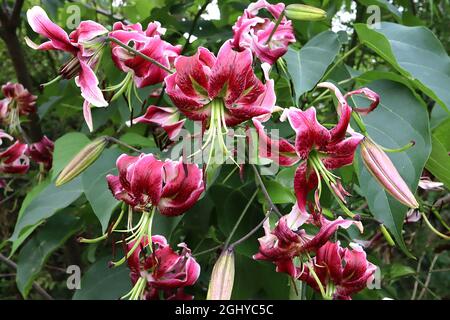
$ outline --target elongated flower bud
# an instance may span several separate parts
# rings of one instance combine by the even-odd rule
[[[225,249],[220,256],[214,266],[212,273],[207,295],[207,300],[229,300],[231,297],[233,287],[235,270],[234,254],[233,250]]]
[[[99,137],[84,147],[67,165],[62,171],[59,175],[55,183],[56,186],[60,186],[64,184],[69,182],[75,178],[88,168],[101,154],[105,148],[108,142],[107,137]]]
[[[411,208],[418,208],[419,205],[413,194],[397,170],[392,162],[382,149],[371,140],[369,138],[365,138],[361,144],[361,154],[364,164],[372,175],[380,184],[387,191],[398,201]]]
[[[285,15],[290,19],[296,20],[311,21],[317,21],[324,20],[327,15],[326,11],[322,10],[322,9],[311,6],[300,4],[291,4],[286,7],[285,11]]]

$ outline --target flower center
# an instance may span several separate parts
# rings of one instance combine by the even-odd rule
[[[206,169],[211,163],[216,164],[220,164],[224,163],[226,159],[231,159],[237,166],[237,164],[227,147],[224,136],[228,135],[228,130],[225,118],[225,107],[222,99],[214,99],[205,107],[210,109],[210,114],[208,128],[203,137],[203,143],[201,148],[189,156],[193,157],[200,152],[206,152],[202,159],[206,159]]]

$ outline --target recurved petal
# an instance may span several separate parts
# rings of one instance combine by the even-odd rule
[[[93,105],[97,107],[104,107],[108,105],[108,104],[104,98],[102,92],[98,86],[99,82],[94,72],[88,64],[82,58],[80,61],[81,69],[78,76],[75,79],[76,84],[81,90],[81,94],[83,98]]]
[[[282,116],[282,119],[288,118],[291,126],[296,131],[296,141],[295,145],[297,153],[302,159],[306,159],[314,146],[321,147],[325,146],[330,140],[330,132],[318,122],[316,116],[316,108],[311,107],[305,111],[295,108],[290,108],[285,110]]]
[[[306,205],[308,193],[316,188],[318,183],[318,179],[317,175],[314,170],[311,170],[307,165],[306,161],[305,161],[299,165],[295,173],[294,180],[294,189],[296,194],[298,209],[304,214],[306,211]]]
[[[27,11],[27,18],[28,22],[33,30],[37,33],[49,39],[52,45],[47,44],[40,49],[48,49],[52,46],[56,49],[66,51],[75,54],[78,50],[70,41],[68,36],[66,32],[60,27],[49,19],[46,13],[40,6],[35,6]]]
[[[327,155],[322,161],[327,169],[332,170],[348,165],[353,164],[354,155],[358,146],[364,138],[364,136],[354,131],[351,136],[337,143],[328,145],[323,149]]]

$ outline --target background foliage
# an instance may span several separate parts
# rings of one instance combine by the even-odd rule
[[[108,27],[117,20],[146,23],[157,19],[167,30],[165,40],[184,46],[184,54],[192,54],[199,45],[216,52],[223,42],[232,37],[231,27],[250,2],[229,0],[210,1],[206,0],[152,1],[129,0],[117,1],[86,1],[28,0],[23,3],[15,29],[2,23],[0,49],[0,84],[9,81],[29,82],[28,88],[39,95],[38,106],[41,130],[56,142],[52,170],[46,177],[32,170],[27,176],[11,180],[12,191],[0,196],[0,248],[4,256],[17,263],[16,269],[0,262],[0,299],[43,299],[42,289],[56,299],[117,299],[131,288],[127,267],[123,266],[113,269],[106,267],[113,251],[119,257],[121,248],[114,248],[113,240],[84,246],[76,241],[78,236],[95,237],[106,230],[111,219],[118,215],[118,203],[109,192],[104,176],[115,171],[115,160],[120,153],[129,151],[115,146],[109,148],[81,177],[62,187],[56,188],[52,181],[80,149],[96,137],[103,135],[113,136],[146,152],[161,153],[147,127],[140,124],[127,129],[123,124],[131,118],[128,107],[122,98],[108,107],[93,109],[95,132],[90,134],[81,116],[82,100],[73,82],[64,80],[39,92],[39,85],[55,77],[65,57],[56,52],[38,52],[25,47],[23,37],[37,38],[26,22],[25,11],[33,5],[41,5],[52,19],[67,30],[72,5],[81,8],[82,20],[93,19]],[[314,86],[321,80],[335,81],[347,90],[364,85],[381,94],[381,104],[377,111],[363,118],[372,139],[388,148],[398,148],[413,140],[417,144],[406,152],[389,155],[412,190],[416,190],[420,176],[427,175],[445,184],[444,191],[429,191],[418,189],[417,194],[433,225],[442,225],[432,213],[437,210],[449,222],[450,146],[448,131],[450,124],[450,30],[450,1],[369,0],[347,1],[310,0],[301,2],[325,9],[329,18],[320,22],[294,22],[297,42],[285,56],[288,74],[280,70],[276,79],[277,104],[283,107],[295,105],[305,107],[320,102],[319,113],[323,121],[334,122],[327,111],[334,102],[330,99],[318,100]],[[368,248],[369,259],[382,269],[381,289],[362,291],[355,299],[442,299],[449,298],[449,244],[434,235],[421,221],[404,225],[407,208],[396,201],[375,182],[360,162],[356,161],[356,165],[339,170],[351,193],[350,208],[373,214],[374,220],[364,221],[366,228],[363,238],[351,229],[342,236],[371,242]],[[185,240],[195,254],[224,243],[247,203],[255,197],[233,239],[239,239],[260,222],[268,205],[258,190],[250,167],[245,169],[242,182],[233,165],[222,166],[202,199],[185,215],[172,219],[157,215],[153,233],[164,234],[173,245]],[[287,276],[275,272],[272,264],[250,259],[257,249],[262,230],[236,248],[236,276],[232,299],[268,298],[277,299],[320,298],[309,290],[303,290],[304,297],[297,297]],[[273,200],[285,214],[295,201],[291,168],[285,168],[274,177],[265,177],[265,183]],[[203,270],[196,286],[189,289],[199,300],[205,297],[211,271],[219,250],[196,256]],[[81,289],[73,291],[66,288],[66,267],[79,264],[82,271]],[[371,4],[381,7],[381,27],[370,29],[366,23],[370,15],[366,10]],[[102,70],[111,83],[118,83],[122,76],[105,56]],[[395,240],[395,246],[389,245],[378,229],[379,222],[385,224]],[[14,35],[18,41],[16,48],[23,58],[22,68],[14,65],[20,57],[13,55],[11,39]],[[330,195],[324,194],[324,208],[332,210],[337,208]],[[281,133],[290,134],[287,125],[274,120],[271,124],[281,128]],[[142,114],[143,106],[134,104],[133,115]],[[364,105],[365,101],[354,99],[354,105]],[[13,8],[15,1],[6,1]],[[165,96],[163,104],[171,103]]]

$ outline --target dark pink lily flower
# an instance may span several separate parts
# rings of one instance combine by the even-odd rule
[[[27,145],[17,141],[8,148],[2,152],[0,152],[0,173],[24,174],[28,171],[29,167],[29,159],[26,154],[27,149]]]
[[[232,45],[236,50],[251,49],[254,54],[263,62],[273,64],[287,52],[289,44],[296,42],[291,20],[283,17],[275,32],[271,35],[275,27],[277,21],[286,6],[282,3],[272,5],[264,0],[260,0],[251,4],[244,11],[243,15],[239,17],[233,28],[234,35]],[[274,19],[264,18],[257,15],[263,9],[267,10]]]
[[[336,243],[328,242],[317,250],[317,254],[313,260],[313,266],[307,265],[299,277],[300,280],[304,281],[314,289],[319,292],[319,287],[316,279],[312,276],[310,268],[314,268],[313,269],[325,290],[330,296],[330,298],[337,299],[350,300],[352,294],[356,293],[364,289],[374,276],[376,266],[368,261],[364,250],[358,244],[351,244],[352,249],[342,248],[339,242]]]
[[[294,264],[294,258],[299,257],[308,252],[314,252],[327,242],[339,227],[346,229],[352,225],[356,225],[362,233],[362,226],[361,222],[346,220],[340,217],[333,221],[327,220],[321,215],[310,215],[300,210],[296,204],[288,215],[281,217],[273,230],[271,230],[268,219],[264,224],[265,236],[259,239],[260,246],[259,251],[253,258],[257,260],[263,260],[272,261],[277,267],[276,272],[284,272],[295,278],[298,276],[301,269]],[[316,235],[309,235],[304,229],[300,228],[306,222],[311,223],[320,228]]]
[[[175,61],[176,72],[165,79],[167,93],[177,108],[190,119],[196,121],[204,121],[207,127],[219,125],[213,122],[221,122],[227,126],[234,126],[255,117],[271,113],[274,107],[276,98],[273,86],[273,80],[268,79],[268,68],[264,66],[266,79],[266,84],[262,83],[255,75],[252,66],[252,55],[250,50],[246,49],[241,52],[234,51],[231,46],[231,42],[227,41],[220,49],[217,58],[206,48],[200,47],[195,55],[190,57],[180,56]]]
[[[117,160],[118,176],[110,175],[106,176],[109,187],[116,199],[123,201],[137,210],[142,211],[149,211],[152,207],[156,207],[162,215],[173,216],[181,215],[192,207],[197,201],[204,190],[204,185],[202,172],[196,164],[184,164],[180,161],[173,161],[168,159],[164,161],[157,160],[152,154],[142,154],[139,156],[130,156],[123,154]]]
[[[181,45],[174,46],[160,38],[167,31],[157,22],[149,23],[145,32],[139,23],[136,24],[126,25],[121,22],[116,22],[113,27],[113,31],[108,35],[111,37],[131,46],[136,50],[158,62],[164,66],[170,69],[175,59],[181,52]],[[138,88],[161,83],[168,74],[168,72],[141,57],[129,52],[115,43],[111,41],[112,53],[112,57],[115,64],[121,71],[132,74],[135,84]]]
[[[108,33],[107,29],[101,25],[93,21],[82,21],[76,29],[69,35],[60,27],[49,19],[45,11],[41,7],[35,6],[27,11],[27,19],[32,29],[37,33],[50,40],[39,45],[26,38],[26,42],[31,48],[39,50],[54,50],[66,52],[74,56],[60,69],[60,74],[63,78],[68,79],[75,77],[75,83],[81,90],[81,94],[85,101],[84,109],[90,108],[90,104],[97,107],[104,107],[108,105],[99,87],[99,82],[95,74],[95,70],[101,57],[106,41],[106,37],[102,37]]]
[[[28,90],[24,88],[22,84],[9,82],[2,86],[2,91],[5,99],[0,100],[0,121],[4,122],[9,125],[13,128],[19,124],[20,120],[20,116],[27,115],[36,112],[36,103],[37,97],[31,94]]]
[[[142,239],[141,244],[131,255],[128,259],[128,265],[130,269],[130,277],[134,286],[140,278],[144,278],[146,282],[146,286],[143,293],[144,298],[149,300],[160,299],[160,291],[166,300],[192,300],[193,296],[184,294],[183,289],[185,287],[194,285],[200,274],[200,266],[192,256],[190,250],[185,243],[181,243],[177,246],[183,250],[179,253],[172,250],[164,236],[156,235],[151,237],[151,253],[145,255],[144,252],[150,244],[148,237]],[[130,249],[135,243],[130,243],[127,248]]]
[[[185,119],[179,120],[180,115],[177,109],[172,107],[160,107],[153,105],[148,107],[146,112],[143,116],[133,119],[131,123],[135,124],[138,123],[143,123],[151,125],[155,125],[159,126],[167,133],[170,140],[174,141],[179,134],[185,122]],[[130,121],[126,123],[130,126]]]
[[[51,169],[53,157],[54,143],[45,135],[40,141],[29,145],[26,154],[35,162],[44,164],[44,165],[47,170]]]

